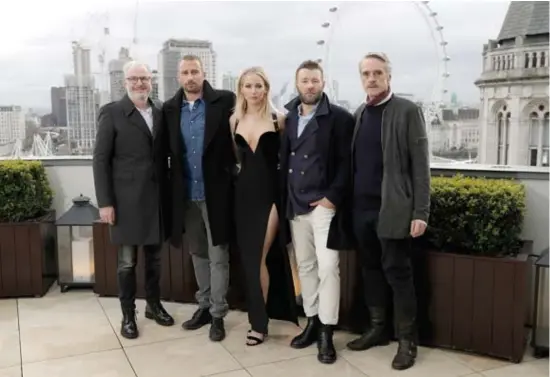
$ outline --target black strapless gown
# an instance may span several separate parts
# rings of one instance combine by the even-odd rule
[[[289,321],[298,325],[298,319],[294,287],[288,252],[278,232],[266,257],[266,263],[270,279],[267,302],[264,304],[260,281],[260,263],[270,211],[275,203],[279,216],[284,215],[280,205],[278,171],[280,139],[279,132],[269,131],[261,135],[256,150],[252,150],[242,135],[235,133],[235,141],[241,164],[241,169],[235,183],[234,204],[236,240],[245,276],[246,298],[249,321],[254,331],[267,334],[267,330],[269,318]]]

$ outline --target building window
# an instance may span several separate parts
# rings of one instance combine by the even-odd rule
[[[524,68],[529,68],[529,62],[530,60],[529,55],[527,52],[525,55],[524,64]]]
[[[541,142],[542,146],[541,161],[541,166],[547,167],[549,166],[550,154],[549,142],[550,134],[550,125],[549,112],[545,112],[542,127],[542,138]]]
[[[508,165],[509,153],[509,146],[510,146],[509,142],[510,134],[511,114],[509,111],[506,116],[505,125],[505,140],[504,161],[504,165]]]
[[[537,166],[538,154],[539,129],[539,124],[538,113],[534,112],[530,114],[529,121],[529,128],[530,137],[529,148],[529,166]]]
[[[497,154],[497,164],[502,164],[504,160],[502,155],[504,150],[504,140],[505,138],[504,133],[505,131],[503,119],[503,113],[499,112],[497,116],[497,137],[498,141]]]
[[[540,67],[546,67],[546,56],[545,52],[541,52],[540,63]]]
[[[536,68],[537,66],[537,54],[536,52],[532,54],[532,68]]]
[[[549,112],[541,113],[545,109],[543,105],[540,105],[538,109],[540,111],[535,111],[530,114],[529,120],[530,124],[529,153],[529,166],[541,166],[548,167],[550,163],[550,127]]]

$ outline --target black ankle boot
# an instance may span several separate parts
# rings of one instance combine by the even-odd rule
[[[208,308],[199,308],[193,315],[191,319],[187,321],[182,324],[182,328],[186,330],[196,330],[202,327],[207,324],[211,323],[212,319],[211,315]]]
[[[392,362],[392,368],[398,370],[403,370],[408,369],[414,365],[417,354],[417,334],[414,320],[410,320],[408,321],[401,321],[398,325],[398,342],[399,344],[397,353]]]
[[[291,343],[291,347],[297,349],[302,349],[307,347],[313,344],[318,338],[320,323],[317,315],[312,317],[308,317],[308,321],[306,326],[301,334],[292,339]]]
[[[121,330],[120,332],[123,337],[129,339],[134,339],[139,336],[139,332],[136,321],[136,315],[135,308],[129,307],[123,307],[122,310],[123,317],[121,325]]]
[[[400,339],[397,353],[392,362],[392,368],[398,370],[403,370],[411,368],[415,364],[415,360],[417,355],[417,346],[415,341],[406,339]]]
[[[170,326],[174,325],[174,319],[167,312],[163,307],[160,301],[152,301],[147,303],[145,311],[145,317],[152,320],[155,320],[156,323],[162,326]]]
[[[209,336],[210,340],[217,342],[219,342],[225,339],[226,334],[225,329],[224,322],[223,318],[212,318],[212,323],[209,332]]]
[[[319,333],[319,337],[317,342],[318,346],[318,361],[324,364],[333,364],[336,360],[336,351],[333,342],[333,326],[321,324]]]
[[[369,307],[370,319],[370,325],[367,331],[360,337],[348,343],[347,348],[354,351],[362,351],[377,346],[389,345],[389,338],[386,332],[386,310],[381,307]]]

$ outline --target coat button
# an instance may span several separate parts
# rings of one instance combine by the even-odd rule
[[[295,154],[295,152],[291,152],[291,155],[294,156]]]
[[[304,175],[304,171],[301,171],[300,174],[303,175]]]
[[[293,171],[293,169],[289,169],[289,173],[292,173]]]
[[[307,159],[308,157],[307,153],[305,156],[304,154],[304,158]]]

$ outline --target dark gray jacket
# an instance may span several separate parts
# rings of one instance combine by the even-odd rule
[[[161,111],[151,102],[153,121],[153,131],[149,130],[146,122],[127,95],[119,101],[110,103],[102,107],[99,112],[96,140],[93,155],[93,174],[98,207],[114,206],[115,212],[115,223],[111,228],[111,243],[118,245],[149,245],[160,244],[167,239],[169,230],[170,199],[168,187],[168,161],[165,131],[162,126]]]
[[[430,173],[429,146],[424,117],[421,109],[414,103],[406,99],[394,95],[383,111],[382,122],[382,141],[383,161],[382,200],[378,225],[378,237],[391,239],[406,238],[410,233],[410,225],[413,218],[428,222],[430,207]],[[352,144],[352,152],[356,148],[355,142],[357,132],[361,124],[361,118],[366,104],[362,104],[355,112],[355,125]],[[352,157],[352,172],[354,171]]]

